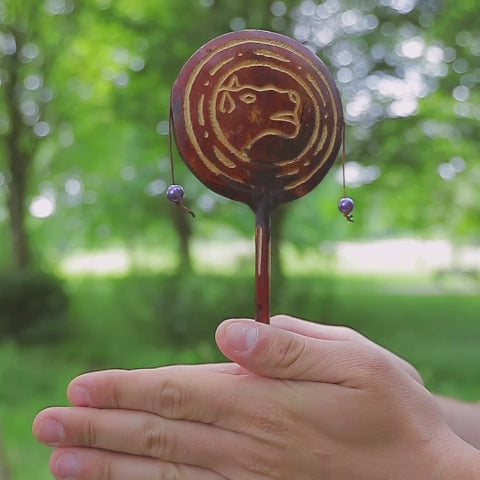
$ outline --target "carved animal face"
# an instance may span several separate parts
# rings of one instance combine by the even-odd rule
[[[298,135],[300,128],[299,110],[300,106],[300,95],[294,90],[283,89],[270,85],[259,86],[247,84],[241,85],[237,76],[233,76],[225,86],[220,89],[217,102],[217,117],[223,132],[231,145],[243,152],[248,151],[254,143],[266,136],[278,136],[284,138],[294,138]]]

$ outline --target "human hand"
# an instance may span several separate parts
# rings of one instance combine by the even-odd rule
[[[227,321],[218,328],[217,341],[223,353],[243,368],[234,365],[166,368],[153,370],[100,372],[79,377],[70,385],[69,398],[76,407],[50,409],[41,413],[35,422],[34,431],[41,441],[59,447],[52,457],[52,471],[58,478],[111,480],[169,478],[205,480],[303,479],[449,479],[478,478],[477,452],[464,443],[447,428],[432,396],[425,390],[408,364],[349,330],[320,326],[283,317],[271,321],[285,330],[248,321]],[[47,438],[51,419],[63,426],[63,436]],[[76,475],[66,472],[64,463],[70,457],[77,461]]]

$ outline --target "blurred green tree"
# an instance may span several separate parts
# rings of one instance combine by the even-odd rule
[[[57,119],[50,106],[56,94],[50,83],[50,75],[63,39],[71,32],[72,24],[63,21],[73,10],[73,2],[65,2],[61,5],[54,2],[41,3],[24,0],[0,1],[0,22],[2,26],[0,53],[1,60],[0,79],[3,86],[1,92],[0,139],[2,154],[1,169],[9,175],[3,174],[3,183],[7,184],[7,202],[12,240],[13,262],[18,269],[24,269],[30,266],[31,260],[30,244],[25,219],[33,159],[38,153],[41,140],[49,136]]]
[[[347,181],[357,200],[359,222],[352,230],[343,222],[332,199],[341,196],[339,172],[335,170],[316,192],[288,207],[277,225],[277,239],[281,238],[285,221],[288,238],[299,247],[316,244],[323,239],[378,235],[417,230],[426,233],[452,229],[460,235],[474,235],[479,223],[478,120],[479,32],[474,20],[475,2],[440,6],[436,1],[374,0],[360,2],[328,0],[238,2],[231,0],[136,1],[87,0],[75,3],[71,0],[0,0],[1,43],[0,54],[0,193],[7,201],[12,242],[12,259],[19,268],[29,264],[31,257],[56,259],[75,249],[127,246],[133,253],[138,246],[153,248],[175,242],[181,252],[180,270],[189,270],[190,239],[222,231],[225,239],[235,235],[251,236],[253,220],[244,208],[207,191],[177,160],[175,164],[193,209],[201,211],[201,221],[192,222],[161,198],[170,180],[168,152],[168,112],[171,86],[188,57],[210,38],[237,28],[262,28],[287,32],[316,51],[334,73],[343,96],[348,129],[349,160]],[[34,244],[29,245],[28,231],[32,233]]]
[[[0,125],[2,156],[0,167],[5,184],[15,265],[20,269],[30,265],[32,257],[28,231],[35,232],[36,251],[47,252],[49,245],[62,252],[81,246],[96,246],[126,242],[129,246],[166,236],[163,219],[168,219],[177,234],[182,270],[190,270],[189,248],[192,229],[188,219],[158,197],[165,190],[169,175],[168,149],[167,144],[169,99],[171,87],[182,65],[195,50],[214,36],[248,25],[267,29],[273,16],[269,1],[263,0],[254,4],[189,0],[175,3],[144,0],[133,5],[128,2],[55,0],[40,2],[3,0],[0,4],[4,29],[2,57],[2,115]],[[189,193],[205,200],[199,206],[208,209],[213,197],[194,181],[190,180]],[[34,217],[49,220],[45,229],[39,220],[26,222],[29,205]],[[63,232],[60,245],[52,245],[52,232]]]
[[[476,7],[473,1],[456,5],[434,1],[401,1],[339,2],[335,0],[313,2],[306,0],[294,11],[296,37],[310,44],[329,64],[336,77],[342,93],[348,130],[349,162],[347,166],[347,183],[359,204],[357,215],[360,220],[354,229],[357,235],[373,236],[404,233],[453,235],[457,238],[475,237],[480,218],[478,185],[480,181],[479,160],[480,119],[478,84],[480,80],[479,26],[472,22]],[[328,204],[329,188],[320,188],[314,195],[321,209]],[[308,228],[294,231],[304,237],[310,232]],[[341,183],[341,174],[337,171],[337,182]],[[305,220],[312,218],[303,212]]]

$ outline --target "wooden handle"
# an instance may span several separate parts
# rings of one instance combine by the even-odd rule
[[[270,308],[271,286],[271,210],[267,207],[259,207],[256,212],[256,292],[256,321],[268,324],[270,323]]]

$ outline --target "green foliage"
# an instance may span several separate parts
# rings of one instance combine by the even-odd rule
[[[62,339],[67,332],[68,322],[68,297],[65,291],[63,283],[57,278],[49,274],[31,271],[13,271],[0,274],[0,338],[4,339],[11,337],[21,342],[48,343]]]

